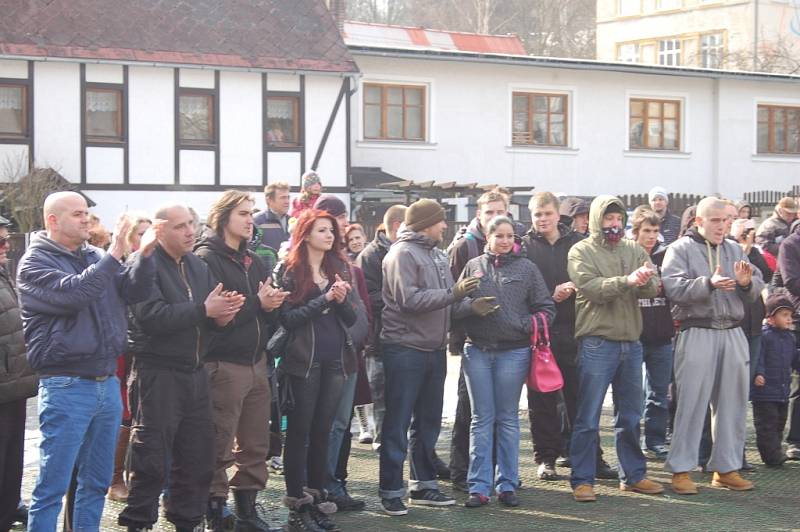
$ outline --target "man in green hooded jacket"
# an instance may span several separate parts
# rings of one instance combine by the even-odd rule
[[[642,409],[642,348],[639,340],[642,330],[642,319],[637,299],[656,296],[659,278],[644,248],[624,237],[626,213],[623,203],[616,197],[605,195],[596,197],[590,207],[589,222],[590,236],[571,247],[568,256],[568,273],[577,290],[576,305],[576,336],[579,346],[577,413],[570,446],[572,468],[571,483],[575,500],[586,503],[596,500],[593,488],[595,478],[600,411],[609,385],[613,385],[615,413],[616,449],[620,465],[620,486],[622,490],[651,494],[662,493],[662,485],[646,479],[646,461],[639,444]]]

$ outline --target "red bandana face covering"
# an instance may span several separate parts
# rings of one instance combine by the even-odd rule
[[[608,228],[603,228],[602,232],[606,240],[611,243],[616,243],[620,241],[624,235],[623,229],[616,227],[610,227]]]

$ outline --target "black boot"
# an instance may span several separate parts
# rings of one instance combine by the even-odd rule
[[[17,508],[15,512],[12,516],[12,522],[17,522],[27,526],[28,520],[28,515],[29,507],[20,500],[18,504]]]
[[[226,527],[225,518],[223,511],[226,503],[225,499],[220,497],[211,497],[207,503],[206,524],[207,530],[213,532],[222,532],[231,528]]]
[[[260,518],[257,512],[255,504],[258,490],[234,490],[235,514],[236,519],[235,522],[234,532],[267,532],[271,530],[269,524]]]
[[[313,497],[307,494],[301,499],[285,496],[283,499],[284,504],[289,508],[289,516],[286,528],[287,532],[326,532],[317,523],[311,515],[311,509],[313,506]]]
[[[314,519],[320,528],[328,532],[337,532],[341,530],[336,524],[330,516],[336,512],[337,508],[335,504],[327,501],[327,492],[323,490],[304,488],[305,492],[313,497],[314,503],[311,508],[311,515]]]

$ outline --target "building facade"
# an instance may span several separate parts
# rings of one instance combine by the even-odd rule
[[[315,0],[236,2],[237,17],[228,17],[206,2],[192,6],[193,11],[166,27],[158,22],[171,15],[168,2],[79,1],[35,2],[38,13],[11,10],[4,18],[0,46],[0,173],[6,181],[25,174],[30,167],[52,167],[98,202],[95,210],[108,225],[125,209],[151,209],[165,201],[186,201],[202,213],[225,188],[241,188],[258,192],[271,181],[287,181],[297,190],[302,172],[313,167],[321,174],[328,192],[348,192],[347,95],[358,72],[324,3]],[[72,15],[69,19],[51,17],[59,9]]]
[[[800,77],[650,66],[405,47],[390,47],[384,42],[351,41],[346,27],[345,39],[362,73],[351,107],[352,162],[355,167],[376,168],[405,180],[468,183],[492,183],[579,195],[639,193],[659,184],[676,193],[719,194],[738,199],[747,191],[765,189],[787,190],[800,179]]]
[[[800,68],[800,0],[597,0],[597,18],[596,35],[597,59],[604,61],[619,61],[672,66],[688,66],[706,68],[797,73]]]

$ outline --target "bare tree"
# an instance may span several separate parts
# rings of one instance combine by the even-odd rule
[[[394,25],[398,25],[409,24],[410,7],[409,0],[348,0],[346,11],[348,19],[365,22],[370,22]]]
[[[3,167],[2,202],[6,212],[10,214],[15,222],[19,232],[24,233],[42,229],[43,225],[43,214],[42,207],[44,198],[51,193],[66,190],[76,191],[76,187],[68,181],[53,168],[34,168],[28,171],[27,162],[20,160],[7,160]]]

